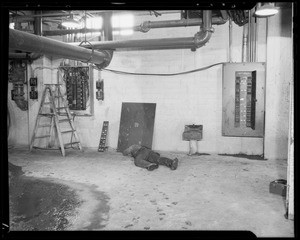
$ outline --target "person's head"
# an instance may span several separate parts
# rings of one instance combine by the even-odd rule
[[[124,156],[132,156],[132,149],[128,148],[124,150],[123,153]]]
[[[135,144],[133,145],[132,145],[123,151],[123,155],[126,156],[130,156],[135,157],[135,156],[137,152],[141,147],[140,145]]]

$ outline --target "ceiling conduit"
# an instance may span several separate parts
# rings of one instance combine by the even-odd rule
[[[203,19],[182,19],[181,20],[177,20],[157,21],[146,21],[141,24],[142,25],[136,26],[134,27],[134,31],[147,32],[151,29],[156,28],[184,27],[191,26],[199,26],[203,23]],[[222,13],[222,17],[212,17],[212,25],[219,25],[224,24],[227,22],[228,18],[226,11],[220,11],[226,13]]]
[[[100,52],[92,50],[77,46],[73,46],[69,44],[63,42],[32,34],[13,29],[9,29],[9,48],[16,50],[19,50],[27,52],[33,52],[39,54],[47,54],[51,55],[65,58],[75,60],[97,64],[98,66],[105,67],[110,63],[112,56],[112,52],[108,51],[104,51]]]
[[[213,31],[212,24],[212,10],[203,10],[203,22],[202,26],[201,31],[195,34],[194,37],[176,38],[149,39],[133,40],[109,41],[91,41],[91,45],[87,44],[80,45],[90,49],[92,44],[94,49],[105,50],[148,50],[171,49],[190,49],[195,50],[200,47],[204,46],[206,42],[208,42],[211,36]],[[79,43],[67,43],[73,45],[79,45]]]
[[[142,23],[142,24],[138,26],[134,26],[133,29],[134,31],[138,31],[146,33],[147,32],[151,29],[160,28],[183,27],[194,26],[199,26],[203,23],[203,19],[183,19],[179,20],[175,20],[157,21],[146,21]],[[101,29],[86,29],[82,28],[82,29],[51,30],[43,31],[43,36],[51,36],[62,35],[78,33],[82,33],[101,32]],[[222,17],[212,17],[212,25],[219,25],[224,24],[226,23],[228,19],[228,15],[226,11],[225,10],[221,10]],[[117,30],[122,30],[120,29],[114,29]]]

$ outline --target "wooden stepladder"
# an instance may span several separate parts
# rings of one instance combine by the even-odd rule
[[[104,150],[108,147],[104,146],[106,145],[106,136],[107,138],[108,129],[109,121],[104,121],[103,124],[102,131],[99,144],[98,151],[100,152],[104,152]]]
[[[60,149],[63,156],[65,156],[65,149],[73,145],[77,145],[78,149],[82,151],[82,147],[78,135],[76,131],[68,105],[66,100],[62,94],[60,88],[62,84],[45,84],[45,88],[43,93],[41,102],[36,121],[33,135],[31,140],[30,149],[34,148],[45,149]],[[44,139],[45,145],[47,146],[41,147],[37,147],[35,144],[37,139]],[[56,139],[58,140],[59,148],[53,148]],[[69,136],[71,140],[68,142],[67,140]]]

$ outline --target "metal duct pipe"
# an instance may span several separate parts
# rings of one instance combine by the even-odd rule
[[[88,62],[96,64],[103,64],[108,65],[111,60],[111,53],[94,51],[84,48],[76,46],[73,46],[69,44],[55,40],[16,30],[12,29],[9,29],[9,47],[12,49],[38,53],[43,54],[47,54],[61,57],[69,59],[81,61]]]
[[[134,31],[148,32],[151,28],[156,28],[187,27],[188,26],[199,26],[203,23],[203,19],[183,19],[179,20],[159,21],[149,22],[151,21],[144,22],[140,25],[133,28]],[[82,28],[84,29],[78,29],[56,30],[51,30],[43,31],[43,36],[52,36],[63,35],[81,33],[86,33],[99,32],[102,30],[100,29],[86,29]],[[228,21],[224,19],[219,17],[219,18],[214,17],[213,19],[212,17],[212,24],[215,25],[219,25],[224,24]],[[119,29],[114,29],[117,30],[121,30]]]
[[[61,35],[74,34],[81,33],[85,34],[86,33],[101,32],[103,30],[101,29],[87,29],[84,28],[80,29],[73,29],[57,30],[51,30],[43,31],[43,36],[54,36]]]
[[[111,19],[112,17],[112,12],[107,12],[103,14],[103,26],[104,40],[107,41],[111,41],[113,40],[112,27]]]
[[[141,25],[133,27],[134,31],[148,32],[150,29],[157,28],[162,28],[179,27],[196,26],[200,26],[203,22],[203,20],[201,19],[182,19],[181,20],[177,20],[157,21],[149,21],[143,22]],[[227,14],[227,19],[224,19],[220,17],[213,17],[211,21],[213,25],[218,25],[225,24],[228,18],[228,16]]]
[[[99,49],[103,50],[105,49],[114,50],[118,49],[119,50],[145,50],[168,49],[190,49],[195,50],[195,49],[203,46],[210,38],[213,31],[211,19],[211,10],[203,10],[203,26],[200,32],[196,33],[194,37],[180,38],[174,38],[152,39],[148,39],[117,41],[106,41],[102,42],[97,41],[91,42],[91,43],[95,49]],[[90,44],[83,44],[84,47],[91,48]],[[68,43],[71,45],[77,45],[80,43]]]
[[[248,24],[245,24],[243,27],[243,37],[242,52],[242,62],[247,62],[247,50],[248,34]]]
[[[23,15],[11,17],[14,19],[23,21],[21,20],[24,20],[31,19],[37,17],[43,17],[41,18],[50,17],[56,17],[69,16],[74,14],[68,13],[50,13],[46,14],[39,14],[27,15]]]
[[[229,18],[228,14],[226,10],[220,10],[222,17],[226,22]]]
[[[41,36],[42,34],[42,18],[40,17],[35,17],[34,20],[34,34]]]
[[[229,62],[232,62],[232,20],[230,17],[229,22],[229,55],[228,53],[229,57]]]

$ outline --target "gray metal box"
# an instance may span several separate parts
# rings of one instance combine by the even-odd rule
[[[264,119],[265,103],[264,99],[265,93],[265,63],[251,62],[247,63],[225,63],[223,66],[223,81],[222,104],[222,136],[253,137],[263,137],[264,133]]]
[[[182,135],[182,139],[186,141],[195,140],[199,141],[203,139],[202,138],[203,125],[196,125],[192,124],[194,125],[185,125],[185,129]]]

